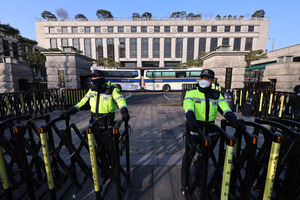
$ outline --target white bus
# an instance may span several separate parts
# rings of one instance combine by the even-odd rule
[[[123,69],[98,69],[104,72],[105,78],[107,80],[117,85],[120,91],[125,90],[137,90],[141,89],[141,71],[139,70],[133,70],[127,69],[129,70]]]
[[[153,91],[161,90],[165,91],[165,92],[173,90],[182,90],[182,84],[185,83],[197,83],[198,80],[202,70],[202,68],[190,68],[188,69],[183,69],[155,70],[145,70],[144,72],[144,76],[143,85],[145,90],[155,90]]]

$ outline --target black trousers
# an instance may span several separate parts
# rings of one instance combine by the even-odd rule
[[[191,164],[192,160],[191,158],[186,166],[186,161],[188,157],[189,156],[194,157],[196,153],[196,151],[195,149],[191,147],[189,153],[191,155],[188,155],[188,152],[185,152],[183,156],[182,163],[181,173],[181,177],[185,177],[185,171],[190,169]],[[201,149],[201,145],[199,143],[200,141],[197,135],[190,135],[191,140]],[[217,129],[213,127],[211,127],[208,129],[208,133],[211,134],[216,133],[217,131]],[[203,127],[199,128],[202,130],[203,130]],[[187,142],[191,145],[189,141]],[[212,140],[214,139],[212,138],[211,138]],[[211,136],[214,137],[216,136]]]
[[[189,171],[191,164],[192,160],[190,158],[190,162],[189,160],[188,165],[186,165],[186,159],[187,161],[189,154],[188,156],[188,152],[185,152],[183,156],[182,163],[181,173],[181,177],[185,177],[185,172],[187,168]],[[192,140],[197,144],[195,145],[199,145],[198,142],[198,136],[192,135],[190,136]],[[190,148],[190,153],[189,151],[190,156],[194,157],[196,152],[197,151],[193,148]]]
[[[106,148],[110,148],[106,146],[106,147],[101,149],[100,155],[105,159],[106,163],[110,166],[111,164],[110,159],[108,154],[108,150]],[[106,136],[105,135],[104,123],[103,121],[99,121],[99,122],[97,125],[97,130],[98,132],[94,134],[101,134],[102,137]],[[114,126],[116,122],[115,121],[115,113],[110,113],[109,117],[108,115],[107,124],[109,126]],[[99,148],[103,145],[107,145],[102,142],[97,136],[95,136],[96,144],[97,144],[97,148]],[[91,116],[91,118],[89,122],[91,125],[97,118],[96,114],[92,113]],[[100,115],[102,114],[98,114],[98,117],[102,116]],[[111,149],[113,152],[112,146]],[[109,145],[111,144],[106,144]]]

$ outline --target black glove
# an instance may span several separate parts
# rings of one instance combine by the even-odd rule
[[[129,121],[130,119],[130,114],[129,116],[127,107],[123,107],[122,109],[121,107],[120,113],[121,111],[122,119],[125,121]]]
[[[237,129],[240,128],[243,130],[246,130],[246,127],[243,122],[239,121],[236,116],[235,116],[233,112],[229,112],[225,114],[225,118],[229,121],[232,126]]]
[[[186,116],[188,124],[190,131],[195,132],[197,132],[199,128],[199,124],[197,120],[196,119],[195,115],[193,111],[188,111],[187,113],[186,111]]]
[[[73,106],[74,107],[69,108],[67,111],[63,112],[60,116],[60,118],[65,118],[69,117],[69,116],[77,113],[78,111],[78,109],[77,108]]]

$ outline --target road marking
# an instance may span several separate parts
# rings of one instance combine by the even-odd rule
[[[131,93],[127,96],[125,96],[125,100],[126,99],[130,98],[132,94]]]
[[[165,94],[164,96],[165,98],[169,100],[170,100]]]

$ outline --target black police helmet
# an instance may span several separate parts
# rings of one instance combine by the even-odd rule
[[[200,75],[200,78],[202,76],[206,76],[206,77],[214,79],[215,74],[214,71],[207,69],[203,69]]]
[[[104,75],[103,71],[99,70],[92,70],[90,74],[86,75],[89,77],[104,77]]]

